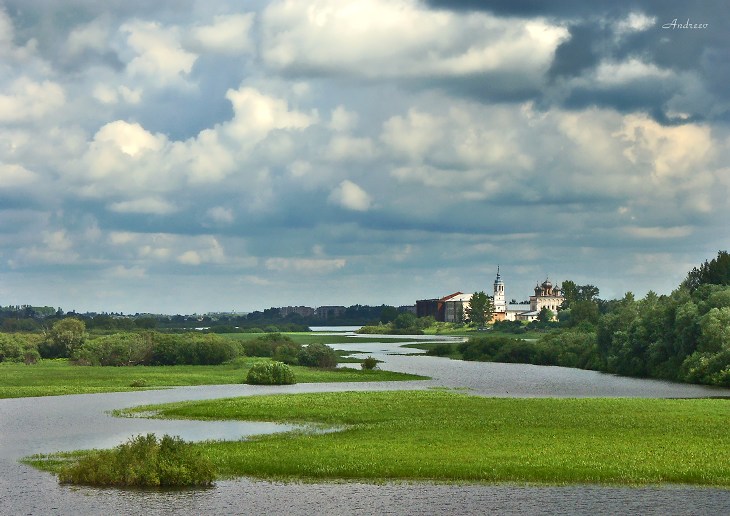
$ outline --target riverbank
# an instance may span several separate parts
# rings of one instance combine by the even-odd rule
[[[28,365],[20,363],[0,363],[0,398],[13,398],[130,391],[182,386],[242,384],[250,368],[255,364],[269,359],[245,357],[226,364],[211,366],[198,365],[192,366],[134,366],[120,367],[78,366],[70,364],[67,359],[43,360],[35,364]],[[425,379],[421,376],[382,370],[365,370],[352,368],[320,369],[292,366],[297,383],[397,381]]]
[[[726,431],[730,410],[728,400],[590,399],[492,399],[439,390],[390,392],[351,392],[262,396],[148,406],[127,410],[126,414],[156,411],[159,417],[177,419],[242,420],[325,425],[344,429],[328,433],[299,432],[258,437],[248,441],[198,443],[195,448],[212,460],[223,478],[246,476],[274,479],[389,481],[508,482],[547,484],[600,484],[639,485],[667,483],[730,487],[730,436]],[[52,470],[55,463],[45,463]]]

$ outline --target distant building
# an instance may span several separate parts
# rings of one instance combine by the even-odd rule
[[[500,276],[500,269],[498,265],[497,274],[493,286],[493,311],[492,322],[506,320],[514,320],[511,316],[510,312],[508,309],[505,297],[505,285]]]
[[[343,306],[319,306],[315,311],[315,316],[321,319],[326,319],[338,317],[344,314],[347,308]]]
[[[532,321],[537,319],[542,308],[546,308],[552,311],[554,320],[564,299],[561,288],[557,285],[553,286],[549,279],[535,287],[535,295],[530,296],[529,311],[526,305],[522,304],[506,303],[505,286],[498,267],[497,274],[493,286],[493,316],[491,322],[502,321]],[[416,301],[416,313],[418,317],[433,316],[437,321],[448,322],[461,322],[465,320],[472,295],[457,292],[441,298],[420,300]]]
[[[471,298],[473,294],[467,294],[459,293],[445,301],[445,311],[444,322],[464,322],[467,317],[467,310],[470,306]]]
[[[416,314],[417,312],[416,305],[404,305],[397,307],[397,311],[400,313],[411,313]]]
[[[465,295],[461,292],[457,292],[440,298],[419,300],[416,301],[416,315],[419,317],[424,317],[431,316],[437,321],[443,322],[446,321],[446,303],[453,298]]]
[[[281,317],[284,318],[290,315],[294,314],[298,315],[302,317],[312,317],[315,313],[315,309],[310,307],[304,306],[289,306],[285,307],[280,307],[279,312]]]
[[[560,285],[553,286],[548,278],[540,285],[536,285],[534,295],[530,297],[530,307],[531,313],[538,315],[543,308],[550,310],[553,314],[553,319],[557,319],[557,314],[564,299]]]

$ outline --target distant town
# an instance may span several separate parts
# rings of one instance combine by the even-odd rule
[[[42,329],[55,320],[65,317],[74,316],[84,320],[88,328],[124,330],[128,329],[203,328],[223,332],[250,329],[263,330],[300,331],[306,327],[322,325],[361,325],[391,322],[401,313],[411,313],[421,317],[432,317],[438,322],[463,322],[473,294],[458,291],[441,297],[417,300],[413,305],[394,306],[385,304],[377,306],[363,305],[284,306],[249,312],[210,312],[203,314],[174,315],[150,313],[129,314],[109,312],[64,312],[62,308],[55,308],[48,306],[15,305],[0,307],[0,328],[4,331],[32,331]],[[519,302],[514,299],[508,303],[505,296],[505,285],[498,268],[490,297],[493,304],[492,321],[533,321],[537,319],[542,309],[549,309],[555,318],[564,299],[560,285],[553,285],[549,279],[535,285],[534,294],[527,300]]]

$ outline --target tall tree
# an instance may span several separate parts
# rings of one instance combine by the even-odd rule
[[[545,323],[552,321],[554,319],[555,315],[551,310],[546,307],[542,307],[537,317],[538,321]]]
[[[703,264],[689,272],[687,277],[683,283],[683,285],[693,292],[702,284],[730,285],[730,254],[726,251],[719,251],[718,256],[709,262],[706,260]]]
[[[479,291],[474,293],[470,299],[469,307],[467,307],[465,311],[470,323],[478,327],[484,326],[491,320],[494,308],[492,299],[483,291]]]
[[[58,356],[65,357],[71,356],[75,350],[81,346],[86,341],[86,329],[84,321],[74,318],[66,318],[54,323],[49,333],[49,337],[53,348],[57,350]]]
[[[589,284],[583,285],[579,285],[570,280],[565,280],[562,284],[562,292],[564,300],[561,306],[561,310],[565,310],[571,307],[574,303],[581,302],[595,302],[599,293],[599,288]]]

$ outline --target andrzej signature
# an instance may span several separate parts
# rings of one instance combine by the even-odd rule
[[[661,25],[663,29],[707,29],[709,25],[708,23],[691,23],[689,17],[685,23],[679,22],[676,17],[672,22]]]

